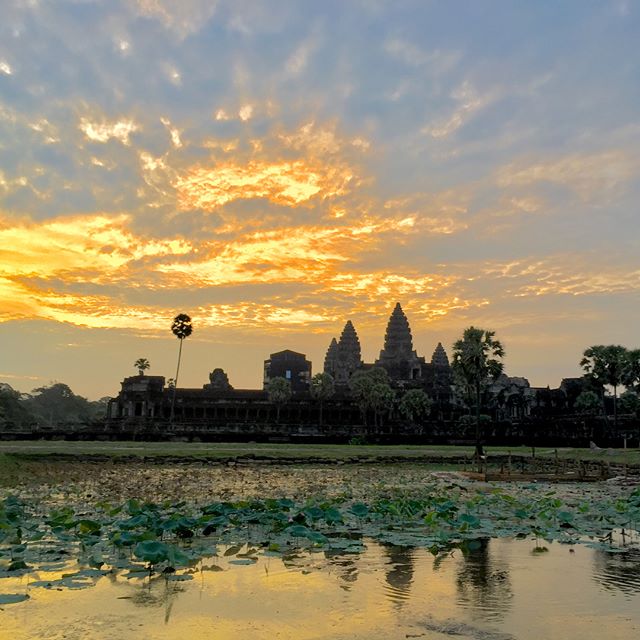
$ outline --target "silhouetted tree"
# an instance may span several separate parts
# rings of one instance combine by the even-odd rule
[[[602,398],[604,407],[604,386],[612,386],[613,392],[614,425],[617,429],[617,389],[622,383],[629,366],[629,353],[627,349],[619,345],[596,345],[585,350],[580,364],[592,380],[602,388]]]
[[[173,389],[171,409],[170,419],[173,421],[175,404],[176,390],[178,383],[179,372],[181,359],[182,345],[184,340],[191,335],[193,330],[191,317],[186,314],[180,314],[175,317],[171,326],[171,329],[174,335],[178,338],[180,343],[175,380],[175,383]]]
[[[422,389],[409,389],[403,396],[400,401],[399,408],[400,413],[411,422],[415,422],[425,417],[430,413],[433,403],[431,399]]]
[[[476,455],[479,461],[484,452],[481,437],[480,419],[481,411],[481,400],[483,391],[490,382],[494,381],[502,374],[504,365],[499,359],[504,357],[505,352],[500,342],[494,339],[495,333],[471,326],[464,331],[462,339],[456,341],[453,348],[452,369],[457,382],[465,386],[470,396],[475,398],[476,420]]]
[[[85,423],[91,421],[94,416],[94,410],[89,401],[85,398],[74,394],[67,384],[55,382],[48,386],[34,389],[31,396],[26,399],[25,403],[30,412],[36,417],[38,421],[49,425],[69,423]]]
[[[0,428],[11,426],[20,426],[34,421],[34,418],[28,409],[25,403],[25,394],[13,389],[8,383],[0,383]]]
[[[593,414],[597,413],[602,405],[600,398],[595,392],[588,390],[580,393],[577,397],[574,403],[574,408],[578,413]]]
[[[310,393],[312,397],[319,402],[319,423],[322,424],[323,420],[323,408],[324,402],[332,397],[335,393],[335,387],[333,377],[326,373],[318,373],[310,380]]]
[[[276,422],[279,422],[280,418],[281,407],[291,398],[292,392],[290,382],[282,377],[275,377],[268,380],[265,387],[268,394],[269,400],[272,403],[276,406]]]
[[[144,358],[140,358],[134,362],[134,367],[137,368],[140,376],[143,376],[145,371],[150,368],[150,363],[148,359]]]
[[[622,382],[625,387],[630,390],[635,390],[640,392],[640,349],[627,350],[627,359],[622,378]]]
[[[394,394],[389,384],[389,378],[386,370],[379,367],[375,367],[367,370],[358,370],[351,377],[349,381],[349,386],[351,391],[351,395],[360,409],[363,416],[365,427],[367,424],[367,414],[370,409],[374,412],[374,426],[377,425],[377,418],[391,407],[394,399]]]
[[[636,414],[640,408],[640,398],[636,392],[628,390],[620,395],[619,402],[620,409],[625,413]]]

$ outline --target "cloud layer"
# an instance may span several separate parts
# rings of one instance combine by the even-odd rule
[[[524,336],[551,344],[573,323],[575,362],[588,341],[634,343],[639,273],[640,122],[637,115],[640,64],[626,54],[640,33],[640,16],[630,6],[624,15],[607,5],[483,11],[470,1],[460,15],[444,4],[345,3],[302,7],[298,2],[264,2],[127,0],[62,6],[14,1],[9,3],[0,30],[0,317],[6,328],[44,320],[55,335],[94,330],[96,357],[106,352],[98,331],[116,330],[146,340],[161,339],[174,313],[189,310],[203,339],[218,343],[221,363],[249,387],[258,383],[260,356],[238,364],[222,343],[236,334],[270,348],[271,342],[311,353],[318,368],[325,344],[351,318],[366,339],[379,341],[389,309],[399,300],[409,314],[422,353],[440,339],[451,342],[468,323],[483,323],[514,343],[511,363],[525,376],[540,354],[526,347]],[[544,375],[575,374],[575,367],[550,350]],[[17,368],[6,376],[29,376]]]

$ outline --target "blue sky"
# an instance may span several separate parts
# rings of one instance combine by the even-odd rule
[[[469,324],[494,330],[506,345],[508,374],[528,376],[534,385],[557,385],[562,377],[577,374],[581,352],[592,343],[638,345],[640,153],[640,6],[634,2],[393,2],[357,0],[337,2],[65,1],[7,2],[0,27],[0,292],[4,301],[0,316],[0,379],[24,391],[58,379],[89,398],[114,394],[138,357],[149,357],[153,374],[171,376],[177,344],[167,329],[174,314],[189,312],[196,328],[185,353],[184,384],[200,387],[213,367],[223,366],[235,387],[259,386],[262,360],[283,347],[305,352],[319,371],[330,339],[351,319],[358,330],[367,361],[377,357],[390,311],[398,300],[409,316],[417,352],[429,358],[438,340],[448,348]]]

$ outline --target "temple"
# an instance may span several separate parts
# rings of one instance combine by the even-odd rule
[[[359,339],[353,323],[349,320],[346,324],[339,340],[333,338],[327,350],[324,365],[324,372],[332,376],[337,387],[346,387],[351,376],[359,369],[369,369],[375,366],[386,370],[392,385],[397,389],[412,388],[421,388],[434,399],[440,402],[449,402],[451,398],[451,388],[452,378],[448,357],[442,343],[438,342],[430,362],[426,362],[425,358],[418,355],[413,346],[413,338],[408,319],[400,304],[396,303],[388,321],[384,339],[384,345],[377,360],[373,363],[364,363],[361,359],[361,349]]]
[[[393,441],[403,438],[415,438],[428,432],[431,438],[465,438],[471,404],[465,389],[455,384],[447,352],[441,342],[437,342],[429,361],[416,350],[409,321],[400,303],[396,303],[387,322],[382,348],[375,362],[363,362],[360,338],[352,321],[347,320],[338,339],[332,338],[326,351],[322,371],[333,379],[329,395],[322,399],[311,387],[312,364],[304,354],[288,349],[272,353],[263,365],[263,389],[234,389],[222,368],[214,368],[209,376],[209,381],[200,388],[174,388],[161,376],[136,375],[124,379],[119,395],[110,401],[106,429],[120,437],[137,437],[139,433],[173,436],[180,433],[212,439],[343,441],[362,437]],[[517,424],[522,432],[529,419],[548,420],[559,413],[570,415],[577,396],[588,387],[584,378],[565,379],[559,389],[530,387],[527,378],[502,376],[486,386],[482,410],[491,416],[496,434]],[[350,380],[355,373],[381,367],[387,372],[394,399],[383,411],[383,419],[374,421],[375,435],[360,405],[351,396]],[[406,418],[399,409],[403,394],[412,389],[422,390],[430,399],[430,411],[417,422]],[[280,377],[289,383],[291,397],[281,400],[270,392],[270,380]]]

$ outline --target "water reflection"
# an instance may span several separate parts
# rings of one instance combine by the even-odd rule
[[[249,565],[232,564],[232,557],[207,558],[189,581],[173,582],[161,576],[127,579],[124,572],[98,579],[93,588],[81,590],[30,588],[27,578],[9,578],[1,585],[3,593],[28,593],[29,601],[5,607],[1,613],[0,640],[92,638],[103,640],[150,638],[157,640],[220,640],[280,638],[284,640],[352,640],[456,637],[481,640],[565,640],[569,638],[600,640],[604,628],[608,640],[625,640],[636,636],[640,623],[640,551],[614,555],[579,546],[574,549],[550,543],[548,553],[532,554],[533,540],[484,540],[463,554],[459,549],[433,557],[427,549],[391,546],[365,540],[366,549],[361,555],[341,551],[292,554],[284,558],[262,556]],[[60,579],[65,571],[45,576],[49,579]]]
[[[415,549],[410,547],[391,545],[384,545],[384,552],[388,559],[385,579],[386,579],[385,591],[387,595],[392,601],[401,606],[403,602],[409,599],[413,582]]]
[[[488,537],[474,541],[473,547],[463,550],[463,562],[458,566],[456,581],[459,602],[461,606],[469,608],[485,619],[499,619],[508,611],[513,595],[508,562],[505,556],[493,557],[491,552],[492,542]]]
[[[353,554],[346,555],[342,552],[333,550],[325,550],[324,555],[328,562],[328,566],[337,569],[338,576],[341,582],[340,587],[347,592],[351,589],[351,585],[357,581],[358,577],[358,570],[357,561],[360,556]]]
[[[609,591],[620,591],[629,595],[640,593],[640,549],[632,549],[623,553],[612,553],[602,550],[596,550],[593,557],[594,564],[593,571],[593,579],[605,589]]]

